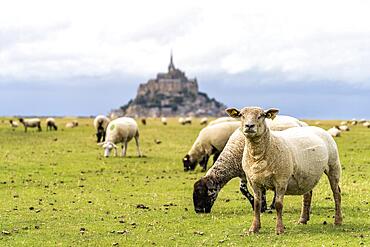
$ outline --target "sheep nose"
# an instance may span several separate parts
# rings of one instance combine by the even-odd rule
[[[251,130],[249,129],[253,129],[255,126],[255,124],[245,124],[245,128]]]

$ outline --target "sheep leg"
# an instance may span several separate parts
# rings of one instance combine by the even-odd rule
[[[199,163],[202,168],[202,172],[205,172],[207,169],[207,165],[209,158],[210,157],[206,154],[205,156]]]
[[[139,136],[137,135],[136,134],[135,139],[137,151],[139,157],[142,157],[142,155],[139,145]]]
[[[39,132],[42,131],[41,126],[41,124],[38,124],[37,128],[38,126],[38,130]]]
[[[254,198],[252,194],[248,191],[247,183],[243,181],[241,181],[240,184],[240,190],[243,195],[248,199],[252,207],[253,210],[254,208]]]
[[[213,164],[216,162],[220,154],[219,150],[218,152],[217,150],[214,154],[213,159]]]
[[[330,185],[332,190],[335,203],[335,219],[334,224],[337,225],[341,225],[342,223],[341,203],[341,192],[339,184],[340,170],[337,165],[335,170],[331,169],[329,170],[329,174],[327,174],[329,179]]]
[[[276,234],[278,235],[284,233],[284,226],[282,218],[283,206],[283,200],[286,189],[281,187],[276,189],[276,197],[275,206],[277,214],[276,225]]]
[[[261,210],[262,189],[254,185],[253,184],[254,196],[255,196],[254,201],[254,215],[252,224],[249,230],[250,235],[251,234],[258,233],[260,228],[261,228],[260,216]]]
[[[303,195],[302,209],[300,218],[298,222],[300,224],[307,224],[308,220],[309,222],[310,216],[311,201],[312,197],[312,191],[310,191]]]
[[[127,144],[127,140],[125,140],[124,143],[124,145],[122,145],[122,157],[125,157],[126,156],[127,146],[128,142]]]
[[[274,194],[273,200],[270,206],[271,211],[272,210],[275,209],[276,194],[276,193],[275,191]]]

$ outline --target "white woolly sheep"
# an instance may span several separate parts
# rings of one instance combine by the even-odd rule
[[[339,137],[341,136],[341,132],[339,128],[339,126],[335,126],[331,128],[326,131],[333,137]]]
[[[364,122],[363,125],[365,127],[370,128],[370,123],[368,122]]]
[[[350,128],[346,125],[340,125],[339,128],[339,130],[344,131],[350,131]]]
[[[332,191],[335,203],[335,211],[334,224],[339,226],[342,222],[341,205],[341,194],[339,184],[341,173],[341,166],[337,146],[333,138],[324,130],[320,128],[312,126],[300,128],[292,128],[282,131],[270,131],[265,120],[267,118],[274,119],[278,112],[278,109],[270,109],[265,111],[258,107],[246,107],[239,111],[235,108],[229,108],[225,111],[232,117],[239,118],[242,120],[241,129],[245,137],[245,147],[243,157],[242,166],[254,191],[254,218],[248,233],[258,233],[261,227],[260,216],[262,193],[264,189],[274,190],[275,194],[275,206],[277,214],[276,229],[276,234],[281,234],[285,231],[282,219],[283,201],[285,195],[303,195],[303,205],[300,218],[299,223],[306,224],[309,218],[312,194],[312,190],[318,183],[323,173],[327,174]]]
[[[107,117],[103,115],[100,115],[96,116],[93,122],[93,125],[96,131],[97,143],[101,142],[101,139],[104,143],[105,139],[106,131],[108,125],[110,121],[111,120]]]
[[[226,145],[213,166],[208,171],[205,176],[200,179],[194,184],[193,197],[194,208],[197,213],[210,212],[213,204],[217,198],[218,194],[225,185],[232,179],[236,177],[240,177],[240,190],[244,196],[248,199],[253,208],[254,205],[254,197],[249,193],[247,183],[246,175],[242,167],[242,162],[245,140],[244,136],[238,128],[230,137]],[[307,124],[295,118],[279,115],[272,121],[271,121],[269,126],[271,130],[282,130],[295,127],[301,127]],[[261,211],[265,211],[267,207],[264,199]],[[274,202],[272,202],[270,208],[274,208]]]
[[[163,125],[167,125],[167,118],[166,117],[162,117],[161,120],[161,121]]]
[[[9,121],[9,122],[12,128],[17,128],[19,125],[16,121],[10,120]]]
[[[351,121],[351,125],[357,125],[358,122],[354,117]]]
[[[76,120],[74,120],[71,122],[66,123],[65,127],[68,128],[73,128],[78,127],[78,121]]]
[[[203,117],[200,121],[200,125],[206,125],[208,121],[208,118],[207,117]]]
[[[221,123],[203,128],[200,132],[192,147],[183,159],[184,171],[194,170],[198,162],[203,167],[202,171],[206,171],[207,167],[208,160],[211,155],[214,155],[213,163],[215,162],[225,146],[229,138],[234,131],[239,127],[240,127],[240,123],[236,121],[232,122],[227,122]]]
[[[54,118],[47,118],[45,121],[47,129],[47,130],[51,130],[50,131],[54,129],[55,130],[59,129],[58,128],[56,124],[56,122]]]
[[[185,117],[187,118],[180,117],[178,120],[178,122],[182,125],[191,124],[192,120],[192,118],[190,117]]]
[[[27,119],[20,118],[19,121],[19,122],[23,124],[25,128],[25,132],[27,132],[27,129],[28,127],[33,128],[37,127],[38,129],[38,131],[42,131],[41,126],[41,120],[39,118],[35,118]]]
[[[136,122],[133,118],[125,117],[120,117],[110,122],[107,127],[106,138],[105,142],[97,144],[104,148],[104,156],[109,157],[110,152],[113,148],[115,151],[115,156],[117,156],[117,148],[116,144],[121,143],[123,144],[122,149],[122,157],[126,156],[128,142],[135,138],[138,156],[141,158],[142,154],[139,147],[139,133],[138,126]]]
[[[218,118],[208,123],[208,126],[214,125],[219,123],[226,122],[232,122],[230,121],[234,122],[237,121],[233,118],[229,117],[221,117],[219,118]]]

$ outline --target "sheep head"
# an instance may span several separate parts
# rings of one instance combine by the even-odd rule
[[[192,161],[192,160],[189,154],[187,154],[183,159],[184,171],[194,170],[196,166],[197,162],[196,161]]]
[[[98,144],[98,145],[103,147],[104,149],[104,155],[105,157],[109,157],[110,153],[111,150],[113,149],[117,150],[117,146],[112,142],[108,141],[109,142],[99,143]]]
[[[208,177],[203,177],[194,184],[193,197],[194,208],[196,213],[210,213],[213,205],[217,197],[219,190],[219,189],[215,183]]]
[[[240,110],[234,108],[230,108],[226,109],[226,111],[230,117],[236,118],[240,118],[242,125],[241,129],[244,135],[248,138],[253,138],[261,136],[266,130],[267,126],[265,120],[267,118],[274,119],[279,111],[280,110],[272,108],[268,110],[264,110],[258,107],[246,107]]]

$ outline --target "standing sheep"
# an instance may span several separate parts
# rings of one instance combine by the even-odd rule
[[[93,122],[93,125],[96,131],[97,143],[100,143],[102,140],[104,143],[105,139],[106,131],[108,125],[110,121],[111,120],[107,117],[103,115],[100,115],[96,116]]]
[[[203,117],[200,121],[200,125],[206,125],[208,122],[208,118],[207,117]]]
[[[45,122],[46,122],[47,131],[48,130],[52,131],[50,130],[54,129],[56,132],[57,128],[58,130],[55,119],[53,118],[47,118]]]
[[[37,127],[38,129],[38,131],[42,131],[41,126],[41,120],[39,118],[25,119],[21,118],[20,117],[19,122],[23,124],[25,128],[25,132],[27,132],[27,129],[28,127],[33,128]]]
[[[248,191],[246,175],[242,167],[242,159],[245,141],[244,135],[238,128],[230,137],[227,143],[216,162],[208,171],[205,176],[200,179],[194,184],[193,197],[194,208],[197,213],[210,212],[213,204],[217,198],[219,191],[232,179],[236,177],[240,177],[240,190],[244,196],[248,199],[253,208],[254,205],[254,198]],[[295,127],[302,127],[308,124],[292,117],[279,115],[272,121],[268,121],[271,130],[282,130]],[[261,211],[265,211],[267,209],[265,201],[263,202]],[[270,207],[274,209],[274,201]]]
[[[12,128],[17,128],[19,125],[16,121],[10,120],[9,121],[9,122]]]
[[[217,159],[219,155],[222,151],[231,135],[236,129],[240,127],[240,122],[235,121],[233,122],[228,122],[216,124],[217,125],[208,126],[201,130],[199,134],[192,147],[183,159],[184,171],[194,170],[198,162],[203,167],[202,171],[207,171],[207,166],[208,160],[211,155],[214,155],[213,164]]]
[[[235,108],[229,108],[225,111],[232,117],[242,119],[242,131],[245,137],[245,146],[242,164],[244,170],[253,188],[255,197],[254,204],[254,218],[251,226],[249,230],[250,233],[258,233],[261,227],[260,216],[262,193],[264,189],[274,190],[276,194],[275,205],[277,214],[276,229],[276,234],[281,234],[285,231],[282,219],[283,201],[285,195],[304,195],[303,200],[303,205],[300,218],[299,223],[306,224],[309,218],[312,194],[312,190],[319,181],[324,172],[328,177],[333,194],[335,203],[335,217],[334,224],[339,226],[342,222],[341,205],[341,194],[339,184],[341,173],[341,166],[337,146],[333,138],[324,130],[320,128],[311,126],[302,128],[293,128],[283,131],[270,131],[266,123],[265,118],[274,119],[279,110],[275,109],[270,109],[266,111],[258,107],[246,107],[240,111]]]
[[[326,131],[333,137],[340,137],[341,133],[341,129],[340,131],[339,126],[335,126],[331,128]]]
[[[166,117],[162,117],[161,120],[161,121],[163,125],[167,125],[167,118]]]
[[[139,147],[139,132],[137,124],[135,120],[131,118],[127,117],[121,117],[112,121],[108,124],[106,136],[106,141],[98,144],[105,149],[104,154],[105,157],[109,157],[110,152],[113,148],[115,151],[115,156],[117,156],[117,148],[116,144],[121,143],[123,144],[122,149],[122,157],[126,157],[127,146],[128,142],[135,138],[138,156],[141,158],[142,154]]]

